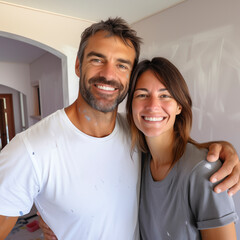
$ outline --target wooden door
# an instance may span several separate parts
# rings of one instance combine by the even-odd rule
[[[12,94],[0,94],[0,123],[1,143],[1,148],[3,148],[15,135],[14,116],[13,111],[13,107]]]

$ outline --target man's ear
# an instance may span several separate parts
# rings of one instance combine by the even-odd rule
[[[75,64],[75,71],[76,75],[80,78],[80,62],[78,56],[77,56]]]

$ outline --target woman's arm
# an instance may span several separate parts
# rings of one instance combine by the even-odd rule
[[[200,230],[202,238],[202,240],[231,240],[237,240],[236,232],[235,228],[235,224],[233,222],[229,224],[221,227],[208,229],[202,230]]]

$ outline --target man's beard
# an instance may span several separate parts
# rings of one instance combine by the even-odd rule
[[[101,112],[105,113],[114,111],[117,107],[124,99],[127,94],[128,90],[128,85],[124,90],[124,86],[120,83],[115,80],[108,80],[104,77],[96,77],[90,78],[88,82],[89,82],[90,85],[99,84],[106,84],[114,88],[118,88],[119,94],[115,99],[108,102],[108,98],[107,94],[102,94],[102,96],[98,94],[104,101],[96,99],[92,93],[90,88],[91,87],[87,88],[86,83],[86,77],[84,76],[80,78],[80,92],[85,101],[93,108]]]

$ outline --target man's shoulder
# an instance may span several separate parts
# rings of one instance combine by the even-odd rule
[[[33,125],[23,132],[19,134],[25,143],[25,144],[30,145],[34,148],[37,148],[54,144],[55,141],[60,137],[61,133],[65,126],[61,126],[63,121],[63,109],[55,112],[41,120],[37,123]]]
[[[61,109],[63,110],[58,110],[55,112],[42,119],[38,122],[35,124],[31,126],[25,131],[22,133],[30,134],[36,132],[42,132],[47,133],[47,130],[54,129],[58,127],[59,121],[61,121],[61,120],[63,116],[63,111],[65,110]]]

